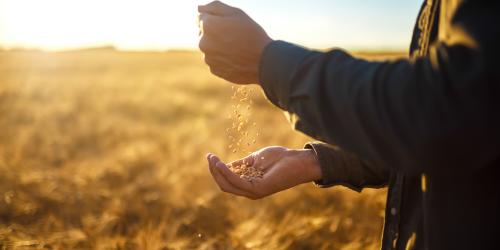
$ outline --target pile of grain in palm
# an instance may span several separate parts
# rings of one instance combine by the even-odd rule
[[[229,169],[236,174],[242,179],[246,180],[247,181],[254,181],[254,180],[263,178],[264,172],[260,169],[244,163],[240,165],[229,165]]]

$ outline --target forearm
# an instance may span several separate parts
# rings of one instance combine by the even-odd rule
[[[340,50],[333,50],[326,53],[313,51],[279,41],[270,44],[263,53],[260,73],[262,86],[269,99],[279,107],[289,112],[296,128],[315,138],[341,147],[376,165],[388,166],[400,170],[432,172],[452,168],[462,171],[472,166],[483,167],[499,156],[500,140],[500,120],[497,114],[500,96],[500,81],[498,27],[488,30],[481,28],[497,19],[495,11],[484,7],[467,6],[474,11],[461,11],[461,16],[453,19],[456,23],[452,41],[435,43],[431,46],[429,56],[420,58],[381,62],[372,62],[356,58]],[[467,2],[468,6],[479,3]]]
[[[338,49],[326,53],[312,51],[279,41],[272,41],[262,29],[242,11],[216,2],[217,16],[210,10],[201,10],[203,17],[200,48],[205,54],[205,60],[214,74],[235,83],[254,83],[258,78],[268,98],[276,105],[292,114],[292,121],[297,129],[327,143],[338,145],[374,165],[391,167],[396,170],[423,172],[444,172],[450,168],[461,171],[468,171],[472,167],[482,167],[499,157],[500,139],[500,118],[497,110],[500,98],[500,65],[497,61],[500,56],[500,28],[499,3],[492,1],[459,1],[454,11],[440,26],[444,24],[446,32],[442,39],[432,44],[426,57],[383,62],[371,62],[353,57]],[[239,34],[235,36],[217,36],[213,34]],[[261,58],[260,68],[256,64]]]

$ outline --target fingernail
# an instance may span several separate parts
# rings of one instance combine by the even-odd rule
[[[215,161],[219,161],[221,160],[217,157],[219,156],[214,155],[212,156],[214,160]]]
[[[225,167],[225,164],[219,161],[216,165],[217,168],[221,168]]]

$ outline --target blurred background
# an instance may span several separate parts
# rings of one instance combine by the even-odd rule
[[[236,105],[230,84],[210,75],[197,49],[197,6],[205,1],[136,0],[120,1],[0,0],[0,249],[378,249],[384,214],[385,190],[365,190],[360,194],[342,187],[323,189],[307,184],[258,201],[251,201],[222,193],[210,178],[205,161],[205,153],[214,152],[229,161],[266,146],[277,145],[299,148],[312,139],[292,130],[282,113],[267,101],[259,89],[250,86],[252,102],[249,126],[243,128],[257,140],[250,148],[233,153],[228,147],[231,142],[226,132],[234,122],[230,115]],[[274,39],[282,39],[318,49],[340,47],[353,51],[356,55],[375,60],[388,59],[405,56],[421,1],[367,0],[268,1],[234,0],[227,3],[241,8],[263,26]]]

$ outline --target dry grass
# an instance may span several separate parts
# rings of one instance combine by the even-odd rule
[[[230,142],[224,132],[233,122],[226,117],[232,110],[228,103],[232,94],[229,85],[209,75],[198,54],[185,52],[153,53],[128,53],[109,50],[56,53],[28,52],[0,52],[0,249],[378,249],[382,225],[385,190],[368,190],[358,194],[343,188],[319,189],[311,185],[305,185],[259,201],[251,201],[221,193],[210,178],[204,157],[207,152],[218,152],[224,159],[232,160],[239,156],[231,153],[227,147]],[[309,139],[291,130],[284,117],[255,90],[253,105],[253,118],[260,127],[261,135],[252,149],[270,145],[300,147]]]

